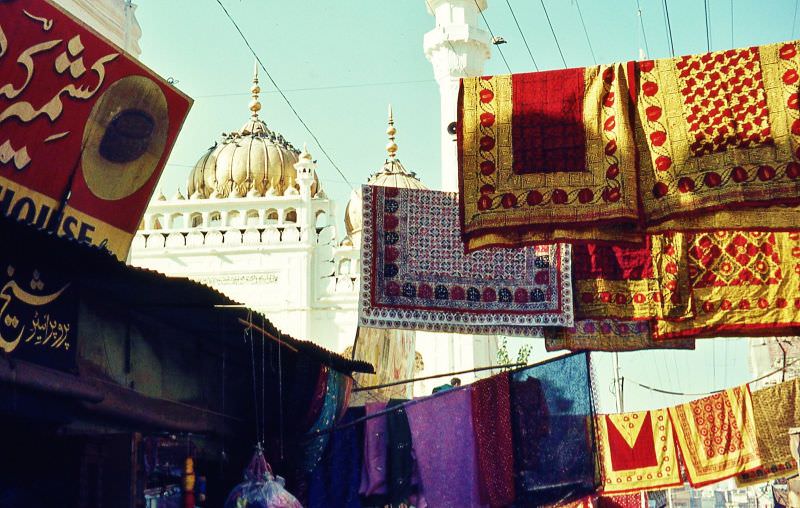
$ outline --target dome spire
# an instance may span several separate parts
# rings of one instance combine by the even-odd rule
[[[259,100],[259,95],[261,91],[259,84],[258,73],[258,61],[256,60],[254,64],[254,72],[251,90],[252,99],[249,105],[249,108],[252,113],[253,119],[258,118],[258,113],[261,108],[261,103]]]
[[[396,154],[398,147],[395,141],[395,136],[397,131],[394,125],[393,112],[391,104],[389,104],[388,109],[388,127],[386,131],[389,141],[386,146],[387,153],[390,160],[393,161],[395,160]]]

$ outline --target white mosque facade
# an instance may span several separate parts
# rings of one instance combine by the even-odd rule
[[[298,338],[311,340],[338,353],[353,345],[357,331],[360,260],[361,205],[359,192],[355,190],[344,210],[345,231],[338,230],[340,208],[327,197],[316,176],[316,164],[260,119],[259,85],[256,77],[253,84],[250,117],[240,129],[223,135],[212,147],[202,152],[187,178],[186,188],[169,197],[159,193],[152,199],[131,248],[130,263],[171,275],[188,277],[218,289],[244,305],[266,315],[282,331]],[[486,8],[486,0],[426,0],[428,12],[435,16],[436,27],[424,37],[424,51],[433,66],[442,97],[442,188],[449,189],[456,187],[456,157],[454,137],[448,127],[455,118],[458,78],[480,74],[489,55],[489,36],[477,27],[478,9]],[[494,364],[498,341],[493,337],[416,332],[410,340],[411,350],[405,353],[410,366],[414,363],[414,344],[425,365],[419,375],[460,371]],[[382,167],[368,179],[372,185],[427,188],[413,173],[406,170],[396,156],[395,131],[390,111],[388,155]],[[415,384],[416,393],[428,393],[441,379]],[[466,382],[474,378],[469,374],[461,376]],[[385,341],[396,340],[385,334]]]

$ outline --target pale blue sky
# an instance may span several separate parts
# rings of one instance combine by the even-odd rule
[[[433,18],[426,13],[424,0],[223,0],[286,95],[352,184],[358,186],[384,162],[386,107],[390,101],[394,105],[401,161],[433,189],[439,187],[439,92],[422,49],[422,35],[433,27]],[[191,166],[222,132],[237,129],[246,121],[253,59],[215,0],[136,0],[138,18],[143,29],[142,60],[160,74],[178,80],[178,86],[196,100],[161,182],[164,192],[171,197],[179,185],[185,193],[185,179]],[[692,352],[660,351],[620,354],[623,375],[645,384],[678,391],[699,392],[749,380],[746,340],[705,340]],[[670,56],[661,0],[640,0],[644,37],[636,14],[636,0],[579,0],[597,62],[623,61],[638,58],[640,48],[648,47],[650,58]],[[712,50],[774,42],[796,37],[796,0],[709,0]],[[263,75],[262,116],[272,129],[278,131],[299,148],[305,141],[319,162],[318,173],[326,191],[338,204],[339,224],[350,190]],[[564,67],[539,0],[509,0],[541,70]],[[568,67],[590,65],[594,62],[582,28],[574,0],[544,0]],[[705,19],[702,0],[667,0],[676,55],[706,51]],[[509,41],[501,47],[512,72],[532,71],[533,65],[505,0],[491,0],[485,14],[493,32]],[[626,410],[673,404],[687,399],[648,392],[628,382],[625,392]],[[611,356],[597,353],[599,375],[598,390],[602,409],[611,409],[614,403],[608,391]],[[507,69],[495,48],[485,74],[507,73]]]

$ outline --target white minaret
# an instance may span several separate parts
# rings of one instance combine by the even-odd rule
[[[142,35],[142,31],[135,14],[136,6],[131,0],[55,0],[73,15],[96,30],[117,45],[135,57],[139,57],[141,53],[139,42]]]
[[[491,56],[490,45],[492,41],[488,32],[478,27],[478,17],[481,11],[486,10],[488,0],[425,0],[429,14],[435,15],[436,27],[424,36],[424,50],[427,58],[432,64],[435,77],[439,85],[441,98],[441,148],[442,190],[457,191],[457,148],[455,140],[454,129],[457,113],[457,103],[459,83],[460,78],[482,75],[484,64]]]

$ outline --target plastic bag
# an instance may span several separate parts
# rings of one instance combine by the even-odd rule
[[[302,508],[302,506],[294,496],[285,489],[285,482],[282,477],[273,475],[270,466],[266,461],[262,451],[259,446],[244,473],[245,481],[237,485],[230,493],[225,504],[225,508]]]

